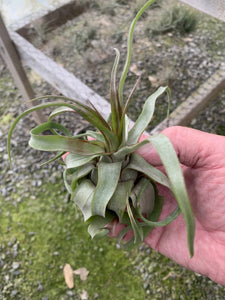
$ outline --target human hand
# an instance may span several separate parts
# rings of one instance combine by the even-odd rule
[[[173,145],[180,161],[182,165],[186,184],[196,221],[196,230],[194,248],[194,257],[190,258],[187,245],[186,236],[186,228],[182,214],[168,226],[154,228],[144,241],[147,245],[185,267],[208,277],[219,284],[225,285],[225,137],[206,133],[196,130],[184,127],[177,126],[168,128],[162,132],[169,138]],[[174,210],[176,206],[176,202],[171,193],[164,187],[158,184],[159,193],[164,196],[164,206],[159,220],[164,219],[168,214]],[[160,159],[156,152],[149,143],[136,151],[151,164],[163,170]],[[111,235],[116,236],[123,226],[118,224]],[[147,138],[144,135],[142,139]]]

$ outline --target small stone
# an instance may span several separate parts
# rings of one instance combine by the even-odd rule
[[[98,299],[99,298],[99,294],[98,293],[94,293],[94,299]]]
[[[65,293],[69,296],[73,296],[75,294],[71,291],[67,291],[67,293]]]
[[[12,275],[17,276],[21,274],[21,271],[19,270],[17,270],[12,273],[14,274]]]
[[[18,254],[18,251],[13,251],[13,258],[16,258]]]
[[[43,291],[43,285],[41,284],[39,284],[37,288],[38,293],[39,292]]]
[[[1,193],[3,197],[6,197],[8,194],[7,190],[5,189],[7,188],[2,188],[2,189]]]
[[[11,293],[12,298],[13,297],[17,295],[18,293],[18,291],[17,290],[13,290]]]
[[[20,265],[18,262],[13,262],[13,265],[12,266],[14,270],[18,269]]]

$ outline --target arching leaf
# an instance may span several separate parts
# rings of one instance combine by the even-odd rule
[[[181,167],[175,151],[169,139],[164,134],[160,134],[149,138],[149,139],[155,148],[158,153],[167,173],[168,177],[170,181],[171,189],[176,200],[183,215],[186,224],[187,230],[187,235],[188,245],[191,258],[194,253],[194,247],[195,225],[195,221],[193,213],[187,191]]]
[[[114,193],[117,187],[118,182],[119,180],[122,163],[122,162],[109,163],[99,162],[98,167],[98,182],[95,193],[93,199],[92,205],[92,209],[93,215],[105,216],[105,212],[106,208],[107,205]]]

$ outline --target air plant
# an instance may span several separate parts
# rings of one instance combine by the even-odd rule
[[[111,115],[107,122],[92,104],[86,105],[76,100],[61,96],[48,96],[40,97],[33,100],[46,98],[57,100],[32,107],[17,117],[10,129],[8,136],[8,154],[11,165],[10,142],[14,128],[20,119],[34,111],[50,107],[54,108],[49,117],[47,122],[39,125],[30,131],[29,145],[37,150],[58,152],[56,156],[51,161],[63,158],[65,169],[63,175],[65,185],[72,199],[82,212],[85,221],[88,225],[88,231],[92,238],[99,236],[104,236],[108,234],[107,224],[116,219],[127,226],[118,236],[118,241],[123,247],[137,244],[143,241],[154,227],[166,226],[182,213],[187,229],[187,240],[190,256],[194,254],[194,246],[195,223],[182,172],[176,153],[169,139],[163,134],[151,136],[139,142],[141,136],[151,121],[154,112],[156,100],[164,93],[169,91],[167,87],[160,87],[151,95],[147,99],[139,116],[131,129],[129,129],[129,121],[126,114],[135,86],[127,100],[123,100],[123,90],[130,64],[132,48],[132,39],[136,22],[143,13],[155,0],[150,0],[141,8],[133,20],[129,29],[126,61],[121,76],[118,86],[116,81],[120,55],[119,51],[115,49],[116,56],[111,75],[110,89],[111,101]],[[96,127],[97,131],[91,131],[73,136],[67,128],[53,120],[55,116],[69,111],[77,113],[91,124]],[[163,205],[163,197],[159,195],[156,183],[167,187],[173,194],[177,202],[177,207],[165,220],[158,221]],[[165,174],[145,161],[141,156],[136,153],[139,148],[147,143],[151,143],[157,151],[166,170]],[[133,236],[128,242],[124,242],[124,236],[129,230],[133,230]]]

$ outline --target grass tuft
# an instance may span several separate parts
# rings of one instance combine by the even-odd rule
[[[169,32],[173,32],[178,33],[182,35],[191,33],[192,32],[196,29],[197,21],[197,16],[195,12],[191,9],[183,5],[176,4],[174,5],[169,5],[169,7],[163,9],[161,14],[157,19],[154,24],[149,27],[148,26],[146,32],[154,35],[157,34],[164,34]]]

